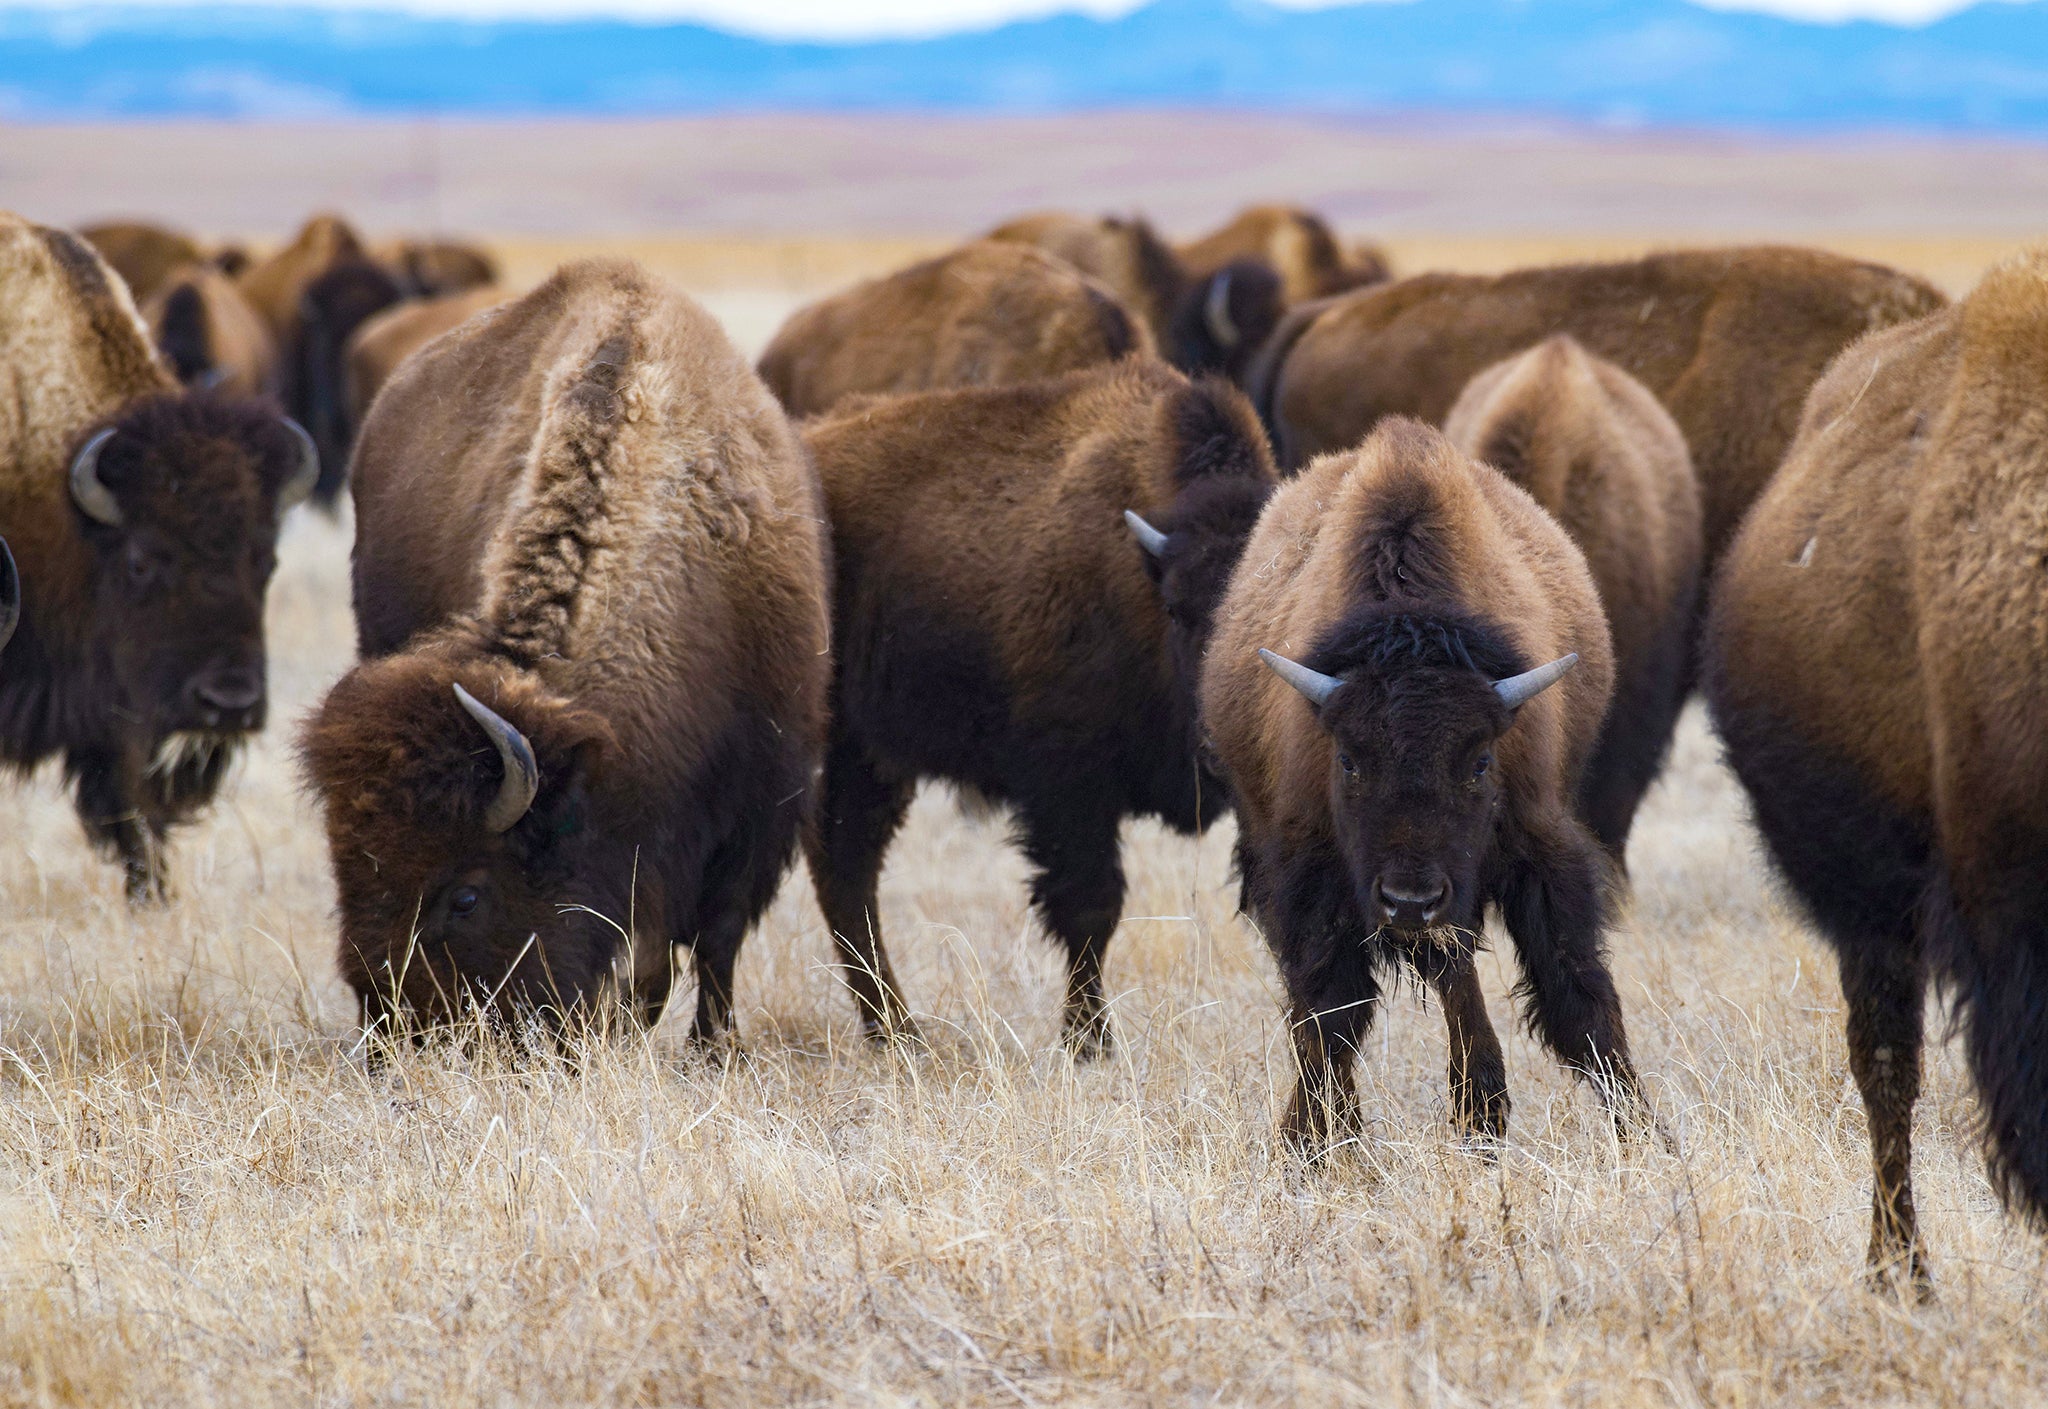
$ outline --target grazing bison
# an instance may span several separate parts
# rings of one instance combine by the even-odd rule
[[[409,355],[442,333],[507,300],[508,292],[496,286],[483,286],[459,293],[401,303],[369,318],[352,334],[347,347],[343,397],[344,429],[351,441],[366,417],[377,392]]]
[[[829,297],[791,314],[760,358],[758,372],[794,417],[822,413],[848,395],[1015,383],[1048,377],[1154,350],[1150,333],[1104,284],[1032,246],[995,241],[979,241]]]
[[[1535,268],[1496,276],[1426,274],[1355,292],[1289,315],[1251,372],[1251,393],[1273,430],[1282,468],[1297,468],[1316,455],[1356,445],[1382,416],[1409,415],[1440,425],[1463,386],[1483,369],[1556,333],[1569,333],[1590,352],[1619,366],[1657,395],[1686,435],[1701,493],[1706,561],[1712,563],[1789,445],[1807,389],[1835,354],[1862,333],[1920,316],[1944,304],[1943,295],[1910,275],[1816,251],[1784,248],[1739,248],[1656,254],[1628,262]]]
[[[1708,615],[1705,685],[1711,710],[1773,857],[1836,953],[1845,997],[1850,1065],[1866,1108],[1875,1170],[1870,1263],[1927,1284],[1911,1189],[1911,1122],[1921,1076],[1923,994],[1931,975],[1952,995],[1982,1107],[1986,1151],[1994,1186],[2036,1224],[2048,1219],[2048,722],[2041,681],[2048,676],[2048,452],[2048,252],[2036,251],[1999,266],[1958,306],[1867,337],[1842,354],[1812,391],[1793,448],[1726,554]]]
[[[138,306],[147,302],[157,294],[171,278],[189,266],[206,262],[208,253],[200,243],[184,233],[146,222],[114,221],[80,227],[78,233],[125,282]]]
[[[1238,381],[1249,371],[1254,355],[1279,322],[1283,307],[1279,275],[1261,260],[1234,260],[1197,278],[1145,220],[1108,217],[1093,220],[1062,213],[1045,213],[1012,220],[989,233],[988,239],[1037,246],[1104,283],[1145,320],[1164,356],[1189,374],[1218,370]]]
[[[1382,973],[1405,962],[1442,997],[1450,1040],[1450,1087],[1456,1120],[1471,1133],[1498,1136],[1509,1114],[1503,1067],[1472,960],[1488,902],[1497,906],[1518,950],[1531,1027],[1570,1067],[1591,1078],[1621,1116],[1639,1110],[1619,1001],[1602,953],[1610,866],[1573,806],[1612,689],[1612,653],[1596,590],[1580,551],[1527,494],[1417,422],[1394,417],[1351,453],[1321,458],[1274,494],[1219,606],[1200,686],[1203,717],[1237,803],[1243,905],[1262,927],[1285,981],[1300,1078],[1282,1127],[1289,1140],[1312,1155],[1356,1122],[1352,1064],[1380,999]]]
[[[1064,1038],[1080,1056],[1105,1051],[1111,1035],[1099,978],[1104,950],[1120,917],[1124,888],[1117,838],[1123,817],[1151,814],[1182,830],[1199,830],[1228,806],[1225,791],[1202,765],[1192,680],[1212,606],[1274,480],[1264,436],[1243,396],[1219,382],[1192,383],[1158,362],[1133,360],[1019,387],[936,392],[867,401],[804,428],[825,489],[835,538],[837,670],[820,823],[809,857],[820,900],[872,1036],[902,1026],[905,1016],[881,939],[875,895],[883,858],[920,778],[942,778],[1017,808],[1038,913],[1068,954]]]
[[[1459,451],[1500,471],[1554,515],[1586,557],[1608,620],[1617,671],[1613,701],[1581,787],[1581,816],[1620,864],[1634,816],[1665,757],[1686,693],[1702,551],[1699,496],[1683,434],[1653,395],[1619,368],[1587,353],[1570,336],[1558,335],[1481,373],[1465,389],[1447,416],[1445,435]]]
[[[1224,226],[1199,239],[1179,245],[1176,252],[1184,269],[1194,278],[1205,278],[1238,260],[1261,261],[1281,278],[1281,297],[1288,306],[1386,281],[1390,276],[1386,257],[1374,246],[1360,244],[1347,251],[1320,217],[1306,210],[1282,205],[1265,205],[1246,208]]]
[[[500,275],[495,261],[486,251],[466,243],[441,239],[396,239],[380,243],[372,252],[374,259],[395,278],[407,298],[436,299],[496,283]]]
[[[335,686],[302,731],[301,758],[323,805],[341,907],[340,965],[373,1031],[407,1013],[438,1023],[473,1005],[499,1018],[539,1007],[557,1023],[587,1012],[616,983],[648,1023],[665,1007],[676,947],[693,949],[699,994],[693,1036],[708,1040],[727,1025],[733,966],[746,931],[772,898],[809,811],[830,682],[825,528],[815,483],[785,415],[702,308],[629,262],[591,259],[566,266],[533,293],[442,337],[406,363],[378,398],[356,453],[354,593],[362,661]]]
[[[182,384],[219,388],[244,397],[275,396],[280,388],[277,350],[268,328],[230,278],[209,264],[194,264],[174,274],[142,308],[156,346]]]
[[[82,239],[0,215],[0,361],[12,374],[13,394],[0,397],[0,519],[30,591],[0,673],[0,758],[23,772],[60,753],[88,836],[123,862],[131,900],[164,895],[166,832],[210,801],[243,738],[263,724],[266,700],[262,611],[282,513],[310,490],[314,467],[305,434],[262,403],[180,389],[156,356],[125,286]]]

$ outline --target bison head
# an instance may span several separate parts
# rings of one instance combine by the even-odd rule
[[[1125,520],[1143,555],[1145,568],[1157,590],[1168,621],[1167,649],[1179,683],[1189,699],[1194,697],[1215,613],[1246,542],[1273,487],[1270,480],[1218,477],[1197,480],[1149,520],[1127,510]]]
[[[1194,280],[1178,301],[1170,325],[1168,356],[1174,365],[1191,374],[1215,372],[1241,382],[1255,354],[1268,340],[1285,312],[1284,285],[1278,273],[1263,260],[1239,259],[1203,279]]]
[[[342,260],[309,284],[300,298],[298,345],[288,351],[291,363],[289,404],[314,438],[323,468],[316,490],[317,503],[332,506],[342,488],[354,428],[349,424],[342,394],[349,337],[371,316],[403,300],[404,291],[390,273],[371,260],[359,256]]]
[[[1327,638],[1305,665],[1262,649],[1260,658],[1307,701],[1328,741],[1327,787],[1334,834],[1361,910],[1376,923],[1409,933],[1445,925],[1476,931],[1483,916],[1481,878],[1504,785],[1495,764],[1496,746],[1523,704],[1567,674],[1578,658],[1571,654],[1528,671],[1497,633],[1476,622],[1381,613],[1348,624]]]
[[[323,800],[341,911],[341,967],[362,1002],[366,1026],[403,1013],[439,1025],[479,1010],[501,1019],[538,1010],[558,1024],[599,994],[635,920],[659,925],[659,917],[632,914],[636,857],[599,818],[594,785],[612,735],[603,721],[499,663],[419,651],[362,664],[343,678],[305,727],[300,750],[311,783]]]
[[[263,610],[282,514],[310,491],[317,468],[306,433],[262,404],[191,392],[144,398],[89,435],[71,461],[68,487],[90,558],[97,638],[104,643],[120,712],[157,740],[187,732],[217,735],[261,728],[266,702]]]

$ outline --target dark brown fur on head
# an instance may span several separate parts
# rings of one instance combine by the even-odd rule
[[[604,721],[537,687],[532,676],[483,657],[450,655],[427,649],[366,664],[343,679],[301,730],[300,754],[309,779],[322,796],[340,893],[343,972],[373,1015],[404,1006],[435,1020],[450,1017],[472,1001],[491,1000],[501,1015],[526,1007],[567,1013],[596,990],[623,946],[623,929],[632,917],[632,868],[607,835],[620,819],[598,815],[600,774],[612,734]],[[453,694],[457,683],[525,735],[539,768],[540,785],[531,807],[502,835],[486,827],[486,814],[503,784],[504,768],[495,746]]]

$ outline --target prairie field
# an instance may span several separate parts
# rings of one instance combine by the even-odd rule
[[[0,788],[0,1402],[32,1404],[707,1404],[2011,1405],[2048,1402],[2048,1243],[2002,1214],[1984,1175],[1960,1050],[1935,1047],[1917,1122],[1917,1195],[1940,1297],[1927,1307],[1872,1293],[1863,1279],[1871,1170],[1832,959],[1778,892],[1697,704],[1632,841],[1633,890],[1610,940],[1633,1045],[1665,1138],[1622,1144],[1590,1096],[1516,1025],[1506,938],[1482,964],[1515,1108],[1497,1159],[1463,1145],[1447,1119],[1442,1018],[1412,985],[1391,994],[1359,1071],[1368,1127],[1353,1149],[1306,1169],[1275,1141],[1292,1066],[1274,965],[1236,906],[1228,821],[1197,841],[1139,824],[1125,834],[1131,897],[1107,965],[1118,1044],[1111,1058],[1078,1066],[1058,1048],[1059,964],[1027,912],[1024,869],[1001,820],[968,815],[940,788],[921,796],[885,872],[882,921],[928,1051],[864,1046],[801,868],[745,947],[733,1050],[695,1053],[674,1014],[651,1033],[589,1040],[571,1062],[513,1062],[492,1045],[407,1052],[373,1071],[334,963],[333,891],[318,815],[300,791],[290,748],[296,722],[351,660],[347,526],[301,510],[288,527],[270,600],[272,720],[213,814],[178,838],[169,906],[131,912],[114,868],[89,856],[53,770]],[[515,283],[585,248],[632,253],[703,296],[751,352],[799,298],[936,246],[909,237],[763,241],[727,236],[503,241]],[[1399,267],[1492,267],[1652,244],[1628,237],[1415,236],[1389,241]],[[1956,292],[2013,242],[1976,234],[1826,241],[1923,271]]]

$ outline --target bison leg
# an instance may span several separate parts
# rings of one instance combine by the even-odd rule
[[[1048,930],[1067,948],[1068,972],[1063,1011],[1063,1040],[1076,1059],[1091,1060],[1108,1054],[1114,1041],[1102,986],[1102,968],[1105,950],[1121,916],[1125,886],[1118,848],[1118,817],[1112,812],[1085,818],[1058,814],[1049,808],[1042,812],[1026,809],[1024,850],[1037,870],[1032,883],[1032,898]]]
[[[1511,1104],[1507,1094],[1504,1061],[1500,1043],[1488,1016],[1475,965],[1468,956],[1448,968],[1434,983],[1443,1004],[1449,1042],[1449,1082],[1454,1122],[1466,1135],[1497,1141],[1504,1135]]]
[[[1620,1003],[1603,951],[1608,879],[1604,857],[1591,837],[1573,823],[1570,835],[1530,836],[1528,851],[1512,864],[1497,892],[1503,918],[1517,947],[1523,978],[1519,988],[1531,1029],[1568,1066],[1588,1078],[1625,1132],[1634,1129],[1647,1114],[1629,1053]]]
[[[74,750],[67,755],[66,770],[76,779],[75,806],[84,830],[96,848],[111,855],[123,865],[128,902],[139,905],[165,900],[167,893],[167,874],[160,830],[151,825],[141,804],[143,778],[142,759],[112,748]]]
[[[910,804],[912,784],[883,779],[858,745],[836,730],[827,754],[818,819],[804,843],[820,907],[839,950],[842,976],[857,1000],[863,1034],[874,1040],[915,1035],[880,933],[878,887],[884,856]]]
[[[695,1045],[708,1045],[722,1039],[728,1031],[732,1007],[733,977],[739,946],[736,940],[706,936],[695,946],[693,954],[698,991],[695,1017],[688,1038]]]
[[[1838,956],[1841,981],[1848,1007],[1847,1030],[1851,1068],[1865,1107],[1874,1168],[1873,1223],[1867,1257],[1875,1280],[1886,1283],[1894,1273],[1907,1274],[1923,1300],[1931,1293],[1931,1279],[1918,1233],[1911,1183],[1912,1114],[1920,1091],[1925,980],[1921,947],[1915,939],[1889,938],[1878,943],[1841,948]]]
[[[1351,973],[1350,993],[1346,999],[1327,991],[1310,1000],[1297,997],[1290,1007],[1290,1026],[1298,1067],[1298,1081],[1282,1122],[1282,1137],[1306,1159],[1320,1159],[1335,1145],[1356,1134],[1360,1115],[1356,1092],[1354,1066],[1358,1050],[1373,1020],[1379,997],[1377,982],[1367,969]]]

